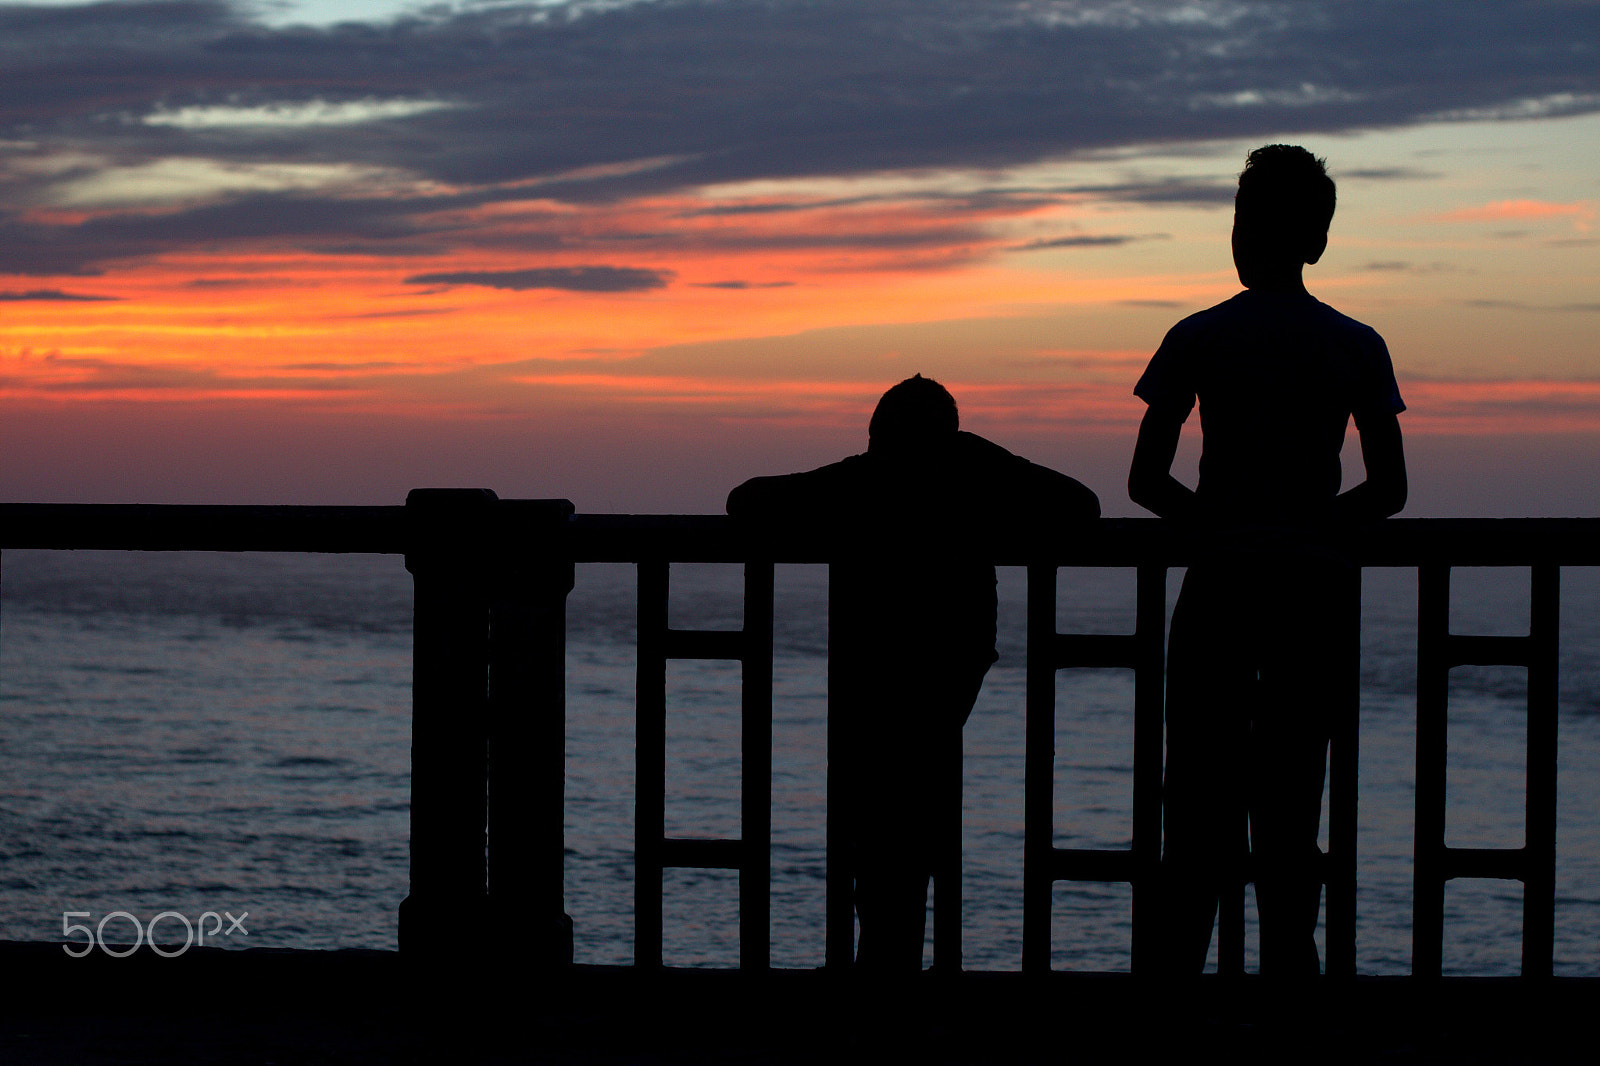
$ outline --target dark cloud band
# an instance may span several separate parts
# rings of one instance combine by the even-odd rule
[[[517,291],[540,289],[553,289],[577,292],[609,293],[647,291],[665,287],[674,275],[670,272],[646,269],[605,266],[585,266],[565,268],[540,268],[510,271],[486,272],[463,271],[420,274],[406,278],[408,284],[433,285],[472,285]]]
[[[1213,5],[975,0],[662,0],[615,6],[507,4],[406,17],[387,24],[266,29],[219,0],[161,0],[52,9],[0,6],[0,173],[13,206],[48,204],[61,167],[5,165],[9,159],[101,159],[122,167],[185,157],[238,167],[291,164],[377,168],[446,184],[466,200],[536,198],[598,203],[729,182],[935,168],[992,169],[1145,145],[1400,126],[1438,118],[1524,117],[1600,110],[1600,3],[1507,3],[1496,0],[1253,0]],[[367,251],[436,233],[444,194],[390,200],[243,194],[182,210],[49,225],[0,212],[0,272],[41,276],[95,273],[106,260],[158,254],[173,247],[286,238],[307,249],[360,240]],[[1100,194],[1152,203],[1222,202],[1229,189],[1161,183]],[[618,292],[659,283],[660,278],[577,274],[558,285]],[[373,108],[371,121],[329,124],[326,116],[363,103],[435,101],[439,106]],[[322,120],[264,126],[248,115],[292,116],[306,104]],[[172,114],[210,117],[174,124]]]

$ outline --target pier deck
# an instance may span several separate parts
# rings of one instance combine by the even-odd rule
[[[1179,990],[1122,974],[965,973],[951,979],[928,972],[901,989],[840,978],[820,971],[665,971],[647,974],[614,967],[572,967],[542,974],[499,956],[478,965],[428,966],[385,951],[195,950],[173,960],[154,956],[68,958],[59,944],[0,943],[0,961],[15,990],[0,1007],[0,1062],[83,1064],[417,1063],[552,1064],[804,1064],[868,1057],[937,1064],[1024,1064],[1176,1056],[1187,1062],[1586,1064],[1594,1062],[1591,1010],[1600,997],[1600,979],[1362,977],[1325,979],[1294,988],[1271,987],[1254,978],[1202,978]]]

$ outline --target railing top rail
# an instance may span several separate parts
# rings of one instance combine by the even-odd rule
[[[419,543],[418,513],[407,506],[321,506],[0,504],[0,548],[405,554]],[[720,515],[562,514],[557,508],[527,506],[531,501],[495,500],[488,494],[488,505],[466,509],[450,540],[470,544],[476,532],[501,544],[525,544],[582,562],[634,562],[643,559],[736,563],[758,554],[785,563],[823,563],[838,556],[856,528],[848,515],[821,518],[802,527],[769,528]],[[1364,566],[1412,566],[1439,563],[1455,566],[1600,565],[1600,518],[1394,519],[1341,529],[1328,540]],[[1113,518],[1030,535],[1008,530],[998,515],[990,548],[995,561],[1013,566],[1043,560],[1071,566],[1189,565],[1202,552],[1231,542],[1152,518]],[[433,536],[452,515],[434,508],[425,518]],[[1252,544],[1272,544],[1272,532],[1255,529],[1246,535]]]
[[[1414,566],[1439,562],[1455,566],[1516,566],[1547,562],[1576,566],[1600,565],[1600,518],[1521,518],[1517,519],[1393,519],[1344,529],[1325,541],[1347,552],[1354,561],[1367,566]],[[851,532],[850,525],[814,524],[806,528],[763,528],[723,516],[667,515],[576,515],[567,523],[575,561],[598,562],[661,558],[691,562],[739,562],[755,551],[781,562],[826,562],[840,551],[832,536]],[[1015,566],[1046,559],[1067,566],[1187,565],[1209,549],[1229,546],[1229,539],[1201,534],[1177,524],[1152,518],[1110,518],[1042,534],[1005,533],[999,521],[991,548],[996,562]],[[1272,544],[1272,531],[1252,530],[1242,536],[1255,545]]]
[[[89,550],[347,553],[404,554],[408,540],[405,506],[311,506],[83,504],[0,504],[0,548],[29,548]]]

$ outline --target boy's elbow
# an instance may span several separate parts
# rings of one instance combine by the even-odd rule
[[[1134,504],[1153,513],[1160,513],[1160,495],[1156,481],[1150,477],[1136,464],[1130,471],[1127,483],[1127,490],[1129,498]]]
[[[1368,480],[1372,497],[1372,509],[1377,513],[1377,517],[1385,518],[1399,513],[1406,505],[1409,493],[1408,477],[1403,456],[1397,455],[1388,461],[1378,464],[1368,472]]]
[[[747,515],[758,509],[761,494],[757,483],[763,479],[757,478],[746,481],[730,491],[725,504],[725,512],[730,515]]]
[[[1149,510],[1148,505],[1144,496],[1144,488],[1142,483],[1134,474],[1130,474],[1126,486],[1128,495],[1131,502],[1138,506]]]
[[[1381,498],[1382,502],[1381,506],[1383,517],[1389,517],[1402,511],[1407,503],[1409,488],[1407,479],[1403,471],[1396,476],[1392,478]]]
[[[1101,505],[1097,494],[1085,485],[1074,480],[1072,484],[1072,490],[1067,500],[1069,513],[1075,518],[1086,521],[1101,518]]]

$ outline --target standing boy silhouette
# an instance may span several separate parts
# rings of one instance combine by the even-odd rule
[[[959,842],[960,733],[996,653],[996,573],[984,544],[998,528],[1021,524],[1046,529],[1099,517],[1095,493],[1064,474],[1030,462],[979,436],[959,430],[958,406],[945,387],[918,374],[886,391],[871,418],[867,451],[812,471],[751,479],[733,490],[726,501],[728,514],[793,527],[815,525],[821,536],[843,538],[830,583],[830,715],[845,739],[829,772],[842,774],[849,805],[850,850],[860,931],[856,966],[873,972],[917,973],[922,967],[928,885],[938,850]]]
[[[1398,414],[1404,409],[1386,346],[1379,334],[1313,298],[1303,284],[1303,267],[1317,262],[1326,247],[1336,194],[1323,162],[1301,147],[1272,145],[1250,152],[1236,195],[1231,247],[1243,292],[1172,327],[1133,390],[1146,404],[1129,476],[1130,498],[1158,515],[1197,526],[1210,546],[1187,572],[1172,618],[1168,661],[1161,914],[1164,970],[1194,974],[1204,968],[1221,889],[1248,845],[1254,861],[1262,975],[1313,974],[1321,969],[1314,936],[1320,902],[1319,827],[1331,718],[1339,706],[1337,678],[1355,663],[1354,570],[1338,553],[1341,524],[1393,515],[1405,505],[1407,480]],[[1198,400],[1203,444],[1198,486],[1191,490],[1171,474],[1182,426]],[[1341,493],[1340,449],[1352,418],[1359,434],[1367,480]]]

